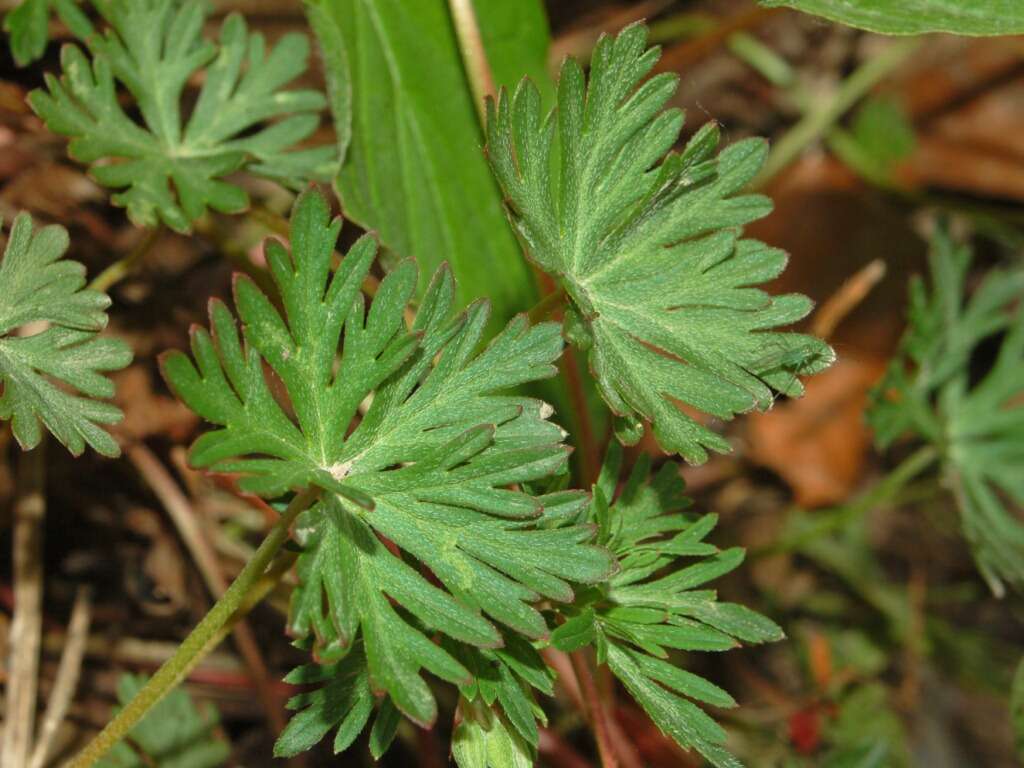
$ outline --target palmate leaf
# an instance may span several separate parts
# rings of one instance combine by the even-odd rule
[[[62,48],[63,77],[46,76],[46,87],[30,94],[30,104],[52,131],[70,137],[70,156],[88,165],[97,182],[120,191],[112,197],[138,225],[155,225],[158,220],[183,233],[208,209],[237,213],[249,204],[245,191],[222,178],[240,168],[299,188],[312,179],[328,180],[335,167],[333,147],[294,150],[295,145],[309,137],[317,127],[325,100],[318,91],[281,89],[305,70],[310,45],[302,34],[287,34],[269,51],[261,34],[250,34],[241,15],[229,15],[220,30],[219,46],[201,35],[208,8],[204,0],[92,0],[108,27],[105,33],[74,28],[90,51],[91,59],[75,44]],[[205,77],[189,119],[182,121],[181,102],[187,82],[202,70]],[[118,102],[118,84],[128,91],[138,108],[142,120],[134,120]]]
[[[73,455],[81,455],[86,445],[107,456],[120,455],[118,444],[101,426],[119,421],[123,415],[117,407],[100,399],[114,395],[114,385],[103,373],[123,368],[131,361],[131,352],[123,340],[97,336],[107,323],[106,309],[111,302],[105,294],[85,288],[85,268],[79,263],[63,258],[69,243],[66,229],[55,224],[34,230],[30,215],[22,213],[15,218],[0,267],[0,418],[11,420],[14,436],[24,450],[38,446],[44,425]]]
[[[738,194],[760,168],[766,150],[763,140],[740,141],[715,156],[718,132],[712,124],[699,131],[680,154],[665,154],[677,140],[684,119],[678,110],[661,111],[676,88],[676,76],[660,74],[639,85],[658,59],[658,49],[644,51],[646,29],[635,24],[614,38],[604,37],[594,51],[588,84],[578,63],[569,58],[561,70],[556,109],[544,118],[537,89],[525,79],[510,99],[504,92],[489,109],[487,151],[496,176],[505,193],[511,220],[533,262],[559,279],[571,301],[567,331],[571,340],[589,350],[590,365],[603,397],[613,412],[625,418],[624,438],[631,442],[640,436],[640,418],[651,420],[660,447],[696,463],[706,459],[708,449],[728,451],[727,441],[680,410],[680,402],[720,418],[772,403],[773,389],[794,396],[802,390],[796,375],[817,372],[834,359],[830,347],[808,336],[770,330],[802,319],[812,306],[804,296],[788,295],[774,298],[752,286],[776,277],[785,266],[785,253],[739,237],[738,227],[765,215],[771,207],[766,197]]]
[[[185,690],[177,689],[172,691],[151,709],[147,714],[129,733],[126,741],[118,741],[108,754],[96,764],[96,768],[217,768],[226,764],[231,750],[225,740],[214,732],[219,719],[217,711],[212,707],[198,707]],[[122,706],[127,705],[144,686],[147,681],[146,676],[125,674],[118,680],[117,691],[118,699]]]
[[[574,615],[552,634],[552,643],[566,652],[596,642],[599,660],[603,660],[660,729],[685,749],[694,749],[715,766],[735,766],[739,763],[724,749],[725,731],[693,701],[720,707],[736,706],[729,694],[706,679],[673,665],[668,659],[669,651],[724,651],[745,643],[764,643],[784,637],[778,625],[738,604],[718,602],[715,591],[700,587],[737,567],[743,561],[743,551],[737,548],[722,551],[705,541],[716,522],[716,515],[692,516],[681,511],[689,506],[676,464],[667,463],[650,479],[650,461],[646,454],[637,462],[618,498],[612,502],[621,465],[622,449],[613,442],[595,489],[589,517],[599,528],[598,541],[617,555],[620,571],[568,610]],[[678,568],[684,558],[694,561]]]
[[[438,270],[409,330],[402,315],[416,288],[415,264],[404,261],[384,279],[367,311],[360,290],[377,250],[371,238],[360,239],[332,274],[331,259],[340,224],[329,222],[326,201],[310,192],[298,200],[292,219],[290,255],[280,243],[270,242],[265,253],[284,305],[284,317],[248,278],[235,280],[235,302],[244,327],[244,344],[229,310],[219,302],[211,303],[212,334],[196,329],[191,340],[194,362],[180,352],[164,358],[164,375],[182,399],[201,416],[220,427],[197,440],[190,453],[193,465],[240,474],[241,487],[270,498],[310,485],[323,489],[321,501],[298,518],[295,535],[303,551],[297,564],[301,585],[293,594],[290,628],[299,637],[312,634],[320,661],[338,662],[361,635],[371,687],[387,693],[402,712],[423,725],[433,721],[437,706],[420,670],[463,685],[471,678],[465,666],[427,636],[435,630],[472,646],[495,647],[503,640],[487,616],[531,638],[546,635],[545,620],[532,604],[539,599],[572,600],[570,582],[591,583],[606,577],[614,565],[607,551],[587,544],[593,527],[541,528],[546,505],[583,507],[584,493],[538,497],[507,488],[564,471],[567,454],[562,430],[547,420],[552,410],[539,401],[500,392],[552,374],[562,345],[557,324],[529,327],[523,316],[513,320],[484,350],[478,351],[489,309],[480,301],[453,318],[454,284],[446,268]],[[277,402],[263,373],[266,362],[287,392],[287,408]],[[427,566],[443,587],[426,579],[411,561]],[[357,426],[351,427],[363,402],[370,402]],[[379,537],[394,543],[404,554],[398,557]]]
[[[964,533],[971,545],[979,569],[995,594],[1002,595],[1005,581],[1019,589],[1024,588],[1024,524],[1008,505],[1024,505],[1024,418],[1024,317],[1019,300],[1024,291],[1024,269],[992,270],[968,298],[965,284],[971,261],[970,249],[955,245],[941,226],[933,239],[930,255],[931,291],[918,279],[911,284],[909,324],[898,355],[875,391],[868,417],[883,448],[905,433],[913,433],[936,445],[942,454],[945,475],[956,496]],[[972,357],[984,341],[1002,335],[996,360],[978,382],[971,381]]]

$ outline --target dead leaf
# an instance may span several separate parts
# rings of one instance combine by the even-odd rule
[[[797,503],[805,507],[816,507],[837,503],[848,497],[861,479],[870,438],[864,418],[868,390],[882,375],[886,364],[879,358],[848,354],[841,355],[835,366],[807,381],[805,396],[798,400],[788,401],[765,413],[752,414],[748,423],[749,454],[754,461],[775,471],[792,489]]]

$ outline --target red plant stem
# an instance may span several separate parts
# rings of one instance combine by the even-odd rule
[[[579,430],[578,441],[583,488],[588,488],[597,479],[600,469],[600,463],[598,457],[598,448],[595,438],[587,400],[583,387],[578,360],[574,349],[570,346],[566,346],[561,363],[573,409],[576,413]]]
[[[593,729],[601,762],[602,768],[618,768],[619,761],[610,737],[609,720],[608,715],[600,696],[587,659],[581,650],[570,654],[573,669],[577,678],[588,718]]]

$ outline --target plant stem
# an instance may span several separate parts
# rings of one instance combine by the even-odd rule
[[[88,745],[68,764],[67,768],[87,768],[95,764],[110,748],[124,737],[146,714],[183,680],[202,658],[212,650],[230,631],[229,625],[256,603],[250,599],[250,593],[264,585],[263,575],[276,554],[288,539],[290,526],[300,512],[309,507],[319,492],[314,490],[307,490],[296,496],[233,583],[178,648],[175,654],[162,665],[146,685]]]
[[[562,357],[561,364],[572,406],[576,413],[579,430],[578,444],[580,451],[580,466],[584,488],[588,488],[597,479],[600,469],[599,449],[595,437],[589,407],[580,372],[579,362],[574,348],[567,343]]]
[[[213,598],[218,599],[225,593],[228,585],[215,553],[190,502],[163,464],[142,442],[127,445],[125,451],[129,459],[163,505],[191,556]],[[281,703],[275,695],[269,680],[268,670],[253,631],[244,621],[240,621],[235,629],[235,643],[255,684],[268,721],[275,734],[280,734],[285,726]]]
[[[607,712],[604,706],[588,661],[581,650],[570,653],[570,659],[579,684],[581,696],[586,708],[588,717],[594,732],[602,768],[618,768],[619,762],[611,740]]]
[[[784,538],[777,543],[761,550],[751,551],[753,557],[796,551],[808,543],[841,528],[848,522],[890,498],[897,493],[922,472],[930,467],[938,459],[938,451],[931,444],[920,448],[900,464],[873,487],[853,502],[837,509],[816,513],[813,525],[795,535]]]
[[[751,184],[752,188],[761,188],[772,178],[791,163],[805,148],[828,130],[875,85],[908,58],[920,44],[916,38],[893,43],[878,55],[863,64],[842,82],[830,102],[820,108],[811,110],[786,132],[773,146],[761,171]]]
[[[132,273],[142,259],[149,251],[155,242],[161,230],[161,227],[154,227],[147,230],[142,240],[128,255],[109,265],[95,278],[91,282],[88,287],[99,292],[106,292],[114,285]]]
[[[482,127],[486,120],[486,99],[495,95],[495,89],[493,79],[473,5],[471,0],[447,0],[450,10],[464,65],[473,95],[473,99]]]
[[[564,290],[560,287],[556,287],[554,290],[547,293],[528,311],[527,316],[531,325],[536,324],[546,319],[552,311],[558,308],[563,304],[566,297]]]

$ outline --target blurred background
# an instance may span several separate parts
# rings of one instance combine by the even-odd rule
[[[806,292],[819,304],[808,325],[836,346],[839,363],[808,383],[807,397],[741,420],[730,430],[736,453],[683,472],[698,508],[720,514],[716,544],[748,547],[748,563],[720,585],[721,595],[771,616],[785,628],[789,640],[770,647],[688,658],[686,664],[732,692],[741,707],[716,714],[730,732],[730,749],[753,768],[907,766],[947,768],[1017,766],[1009,701],[1010,684],[1022,651],[1022,605],[1016,597],[994,598],[979,577],[960,535],[956,511],[936,478],[915,481],[891,493],[875,484],[906,455],[899,446],[883,455],[873,451],[864,416],[867,391],[881,375],[904,329],[908,277],[925,269],[927,235],[937,212],[950,217],[956,234],[974,242],[978,275],[990,264],[1024,255],[1024,37],[885,37],[745,0],[547,0],[550,72],[566,54],[586,61],[598,36],[644,18],[663,53],[657,70],[678,72],[687,136],[711,119],[720,123],[725,143],[760,134],[773,142],[768,166],[756,184],[775,201],[775,213],[749,229],[753,235],[791,253],[790,267],[772,290]],[[262,213],[247,218],[207,217],[194,237],[135,229],[25,105],[24,96],[55,68],[63,31],[56,21],[43,60],[19,69],[6,49],[0,55],[0,212],[6,222],[20,209],[71,229],[72,255],[94,273],[145,244],[146,262],[113,288],[112,330],[130,340],[137,360],[114,378],[126,419],[118,428],[127,458],[113,463],[90,455],[74,461],[56,445],[49,447],[43,536],[40,696],[46,702],[68,634],[72,605],[87,605],[91,616],[78,692],[55,738],[57,754],[108,720],[122,673],[153,672],[210,605],[210,569],[231,576],[250,553],[265,515],[185,465],[185,448],[199,428],[194,416],[169,396],[154,359],[163,349],[184,347],[189,323],[203,322],[207,297],[228,295],[231,271],[258,263],[257,242],[277,227],[291,196],[269,183],[245,182]],[[271,747],[290,688],[279,680],[302,656],[281,633],[287,596],[282,592],[248,619],[266,677],[259,682],[237,646],[227,643],[200,665],[185,689],[219,719],[213,730],[230,744],[229,765],[272,766]],[[560,690],[539,748],[544,766],[595,766],[591,737],[567,693]],[[0,624],[0,658],[4,659],[14,596],[9,556],[16,482],[10,431],[0,437]],[[619,695],[615,714],[646,766],[699,766],[662,736],[628,697]],[[212,28],[233,9],[270,38],[307,27],[300,3],[290,0],[216,2]],[[445,766],[451,723],[443,717],[431,733],[403,725],[385,766]],[[341,759],[324,743],[295,765],[371,764],[364,738]],[[440,688],[439,699],[451,712],[455,693]],[[308,80],[323,85],[317,65]]]

